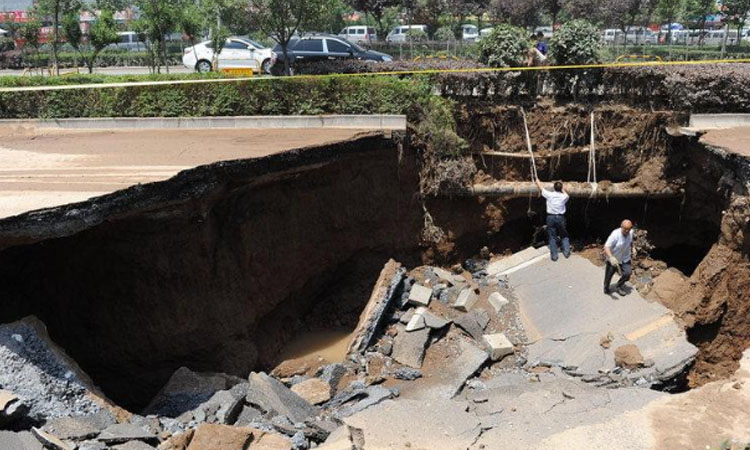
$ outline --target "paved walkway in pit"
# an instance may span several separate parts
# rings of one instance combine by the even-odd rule
[[[734,127],[730,128],[709,130],[701,137],[700,141],[707,145],[721,148],[733,153],[746,157],[750,157],[750,126],[745,126],[741,127]]]
[[[553,262],[546,256],[545,251],[527,250],[527,261],[517,259],[515,267],[502,267],[518,300],[523,322],[528,336],[528,359],[531,364],[539,362],[564,367],[576,367],[575,371],[584,376],[596,375],[615,368],[614,351],[619,346],[631,343],[637,345],[645,359],[653,361],[653,366],[640,369],[629,376],[636,380],[642,377],[646,381],[651,382],[670,378],[680,371],[693,359],[698,349],[687,341],[684,330],[675,322],[670,311],[660,304],[646,301],[632,288],[627,296],[606,295],[602,292],[604,269],[596,266],[588,260],[576,255]],[[600,345],[602,338],[611,334],[613,339],[608,349]]]
[[[139,184],[165,180],[183,170],[218,161],[260,157],[297,148],[349,139],[366,130],[336,128],[314,129],[201,129],[81,130],[47,129],[14,125],[0,126],[0,219],[35,210],[81,201]]]

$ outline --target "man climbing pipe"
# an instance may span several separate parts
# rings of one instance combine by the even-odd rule
[[[633,238],[633,225],[631,221],[626,219],[622,222],[620,227],[612,231],[607,240],[604,247],[604,251],[607,258],[605,270],[604,289],[605,294],[610,295],[612,291],[610,290],[611,281],[615,271],[619,273],[620,277],[616,286],[616,291],[619,295],[624,296],[628,294],[624,289],[625,284],[630,278],[632,271],[631,259]]]
[[[546,223],[546,229],[548,234],[550,254],[552,261],[557,261],[558,257],[557,237],[561,238],[562,250],[565,258],[569,258],[571,252],[569,236],[566,226],[565,216],[566,210],[566,205],[569,199],[569,195],[565,190],[562,182],[558,181],[554,183],[554,191],[546,190],[540,180],[536,179],[536,183],[546,201],[546,208],[547,212]]]

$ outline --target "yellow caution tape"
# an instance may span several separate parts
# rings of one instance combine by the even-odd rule
[[[424,69],[355,73],[348,73],[317,75],[294,75],[274,78],[274,80],[299,80],[325,78],[363,77],[410,75],[423,75],[461,73],[484,73],[564,70],[578,70],[635,67],[684,66],[720,64],[750,63],[750,58],[735,59],[696,60],[690,61],[654,61],[632,62],[616,62],[593,64],[531,66],[491,68]],[[268,77],[200,79],[113,83],[87,84],[81,85],[65,85],[35,86],[0,88],[0,92],[42,91],[80,89],[145,86],[209,83],[219,83],[252,81],[268,79]]]

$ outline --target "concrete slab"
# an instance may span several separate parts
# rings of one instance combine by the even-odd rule
[[[488,274],[492,276],[499,275],[507,275],[548,257],[549,253],[549,249],[545,246],[537,249],[533,247],[527,248],[510,256],[490,263],[487,268]]]
[[[414,368],[421,368],[424,356],[425,348],[429,340],[430,328],[425,328],[410,332],[406,331],[404,326],[397,325],[398,333],[394,340],[392,355],[393,359],[402,364]]]
[[[465,382],[485,364],[489,356],[486,350],[482,348],[472,340],[457,333],[450,332],[448,336],[430,346],[424,361],[424,373],[430,373],[429,377],[421,378],[403,386],[402,397],[430,401],[437,399],[450,399],[457,395],[461,390]]]
[[[644,357],[655,362],[654,367],[640,369],[631,373],[633,377],[645,377],[646,381],[655,382],[669,378],[693,360],[698,349],[687,341],[684,330],[674,321],[671,312],[660,304],[647,302],[634,289],[625,297],[612,297],[602,293],[603,270],[580,256],[574,255],[569,259],[553,262],[545,258],[509,274],[509,283],[518,298],[521,317],[528,336],[528,359],[531,364],[543,362],[564,367],[576,367],[578,372],[584,374],[596,374],[601,369],[614,370],[614,348],[624,344],[636,344]],[[599,346],[600,338],[610,333],[616,337],[608,350]]]
[[[397,401],[387,401],[346,419],[345,424],[363,430],[365,449],[468,449],[479,435],[481,430],[479,420],[471,414],[465,411],[465,406],[460,402],[436,399],[427,403],[420,401],[401,399]]]
[[[712,129],[729,128],[741,126],[747,127],[750,126],[750,114],[742,113],[721,113],[717,114],[691,114],[689,122],[689,128],[693,128],[705,130],[708,129]]]

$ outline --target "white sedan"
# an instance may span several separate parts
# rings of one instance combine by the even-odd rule
[[[232,37],[228,39],[218,58],[219,69],[246,69],[251,68],[256,73],[269,74],[277,59],[276,53],[249,39]],[[184,66],[202,73],[212,71],[214,53],[210,40],[186,48],[183,57]]]

